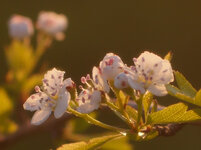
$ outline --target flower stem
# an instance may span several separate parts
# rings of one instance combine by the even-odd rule
[[[112,103],[107,100],[105,102],[115,114],[125,122],[132,128],[134,128],[134,124],[130,119],[128,115],[125,111],[126,110],[121,111],[123,110],[119,110],[121,109],[119,108]]]
[[[121,132],[126,133],[129,131],[129,130],[116,127],[109,125],[106,124],[99,121],[95,119],[89,115],[87,114],[83,114],[69,107],[67,108],[68,112],[70,112],[79,117],[85,119],[89,123],[99,126],[103,128],[108,129],[113,131],[123,133]]]
[[[137,101],[138,111],[138,115],[136,127],[137,129],[139,126],[141,121],[143,108],[142,107],[142,97],[144,96],[140,96],[140,97]]]

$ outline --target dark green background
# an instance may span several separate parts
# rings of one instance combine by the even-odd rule
[[[163,1],[159,0],[73,0],[59,0],[55,1],[51,0],[34,0],[30,1],[24,0],[1,0],[0,9],[0,46],[2,50],[0,52],[0,74],[2,79],[6,69],[4,61],[3,47],[9,43],[9,38],[7,32],[7,22],[10,16],[15,13],[31,17],[35,21],[38,13],[42,10],[49,10],[67,14],[69,21],[69,27],[66,33],[66,39],[62,42],[55,42],[43,57],[43,61],[48,61],[50,67],[55,66],[67,71],[67,76],[71,76],[74,80],[78,82],[81,76],[91,72],[93,65],[98,65],[98,63],[107,52],[114,52],[121,56],[124,62],[131,65],[133,56],[137,57],[143,51],[148,49],[162,56],[163,56],[170,50],[174,53],[174,57],[172,63],[174,69],[182,72],[191,82],[197,89],[201,86],[201,11],[201,0],[195,0],[192,1],[170,0]],[[159,138],[151,142],[139,143],[135,143],[136,150],[145,149],[158,149],[168,150],[170,149],[197,150],[201,149],[201,127],[186,127],[174,137],[164,138]],[[25,145],[24,149],[34,147],[40,150],[43,138],[34,142],[30,142],[29,145]],[[173,98],[169,97],[161,101],[167,101]]]

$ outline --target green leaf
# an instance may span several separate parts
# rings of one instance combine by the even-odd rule
[[[133,150],[132,146],[131,145],[130,143],[129,145],[129,139],[125,137],[123,137],[115,139],[110,142],[108,142],[102,146],[103,147],[99,150]]]
[[[173,55],[171,51],[169,52],[167,53],[169,54],[165,54],[167,55],[163,58],[169,61],[173,60],[172,59],[172,55]]]
[[[130,106],[128,104],[126,107],[126,111],[129,116],[129,117],[132,121],[136,122],[138,117],[138,113],[137,110],[136,110]]]
[[[87,143],[85,142],[76,142],[78,143],[67,144],[63,145],[59,148],[56,150],[87,150]]]
[[[104,144],[107,142],[119,137],[124,136],[119,134],[118,135],[114,135],[104,136],[96,138],[94,138],[90,140],[87,142],[78,142],[69,144],[65,144],[63,145],[59,148],[56,150],[93,150],[99,148]]]
[[[182,103],[178,103],[170,106],[160,111],[153,113],[152,114],[148,116],[148,124],[160,124],[177,123],[191,122],[194,121],[201,120],[201,109],[195,109],[187,111],[188,108],[187,105],[186,105]]]
[[[16,74],[17,78],[24,78],[30,70],[32,70],[34,63],[35,59],[34,58],[33,49],[29,46],[23,43],[24,42],[17,41],[13,41],[5,51],[6,57],[7,62],[10,68],[10,70],[13,70]],[[22,76],[24,77],[21,77]]]
[[[134,132],[136,133],[130,133],[126,136],[128,136],[130,140],[135,141],[139,141],[137,142],[142,141],[148,141],[153,139],[157,137],[158,135],[158,131],[154,131],[156,130],[152,131],[151,131],[147,133],[143,133],[143,134],[141,137],[138,133]]]
[[[147,120],[147,116],[149,112],[149,110],[153,97],[153,95],[149,92],[147,92],[143,95],[142,102],[144,110],[145,118],[145,123]]]
[[[178,122],[182,122],[180,123],[185,122],[190,122],[194,121],[201,120],[201,109],[192,109],[194,110],[190,110],[185,113],[182,117],[178,118]]]
[[[151,109],[151,113],[158,111],[157,110],[158,105],[156,100],[153,100],[152,103],[153,105]]]
[[[123,105],[127,103],[128,98],[124,93],[124,92],[120,90],[119,93],[119,98],[120,98]]]
[[[185,113],[188,107],[184,104],[182,103],[178,103],[173,105],[172,105],[160,111],[153,113],[148,116],[147,124],[162,124],[175,123],[179,122],[178,119],[179,118]]]
[[[193,98],[189,97],[190,96],[183,94],[185,93],[181,93],[183,92],[174,86],[169,84],[165,86],[167,87],[166,88],[169,94],[181,100],[183,100],[190,103],[194,104],[195,103]]]
[[[197,93],[195,97],[195,104],[201,106],[201,88]]]
[[[0,87],[0,118],[1,118],[8,115],[12,110],[13,109],[13,105],[9,97],[4,89]]]
[[[187,80],[180,72],[176,71],[174,72],[176,79],[177,83],[179,87],[182,92],[183,93],[188,96],[192,98],[194,98],[197,92],[194,88]]]

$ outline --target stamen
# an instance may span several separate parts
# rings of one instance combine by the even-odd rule
[[[105,63],[108,67],[109,66],[113,65],[114,61],[114,59],[112,58],[107,61],[105,61]]]
[[[87,84],[85,83],[87,82],[85,77],[81,77],[81,81],[83,84]]]
[[[136,62],[137,62],[137,58],[133,58],[133,61]]]
[[[91,80],[91,78],[89,74],[87,74],[86,79],[87,80]]]
[[[40,92],[40,87],[39,86],[35,86],[35,90],[37,93]]]

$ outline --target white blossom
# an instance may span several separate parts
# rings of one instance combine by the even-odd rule
[[[129,87],[127,74],[123,72],[119,74],[115,77],[114,84],[114,86],[118,89],[123,89]]]
[[[103,75],[104,76],[106,80],[114,80],[115,76],[122,72],[123,72],[124,64],[120,57],[119,56],[112,53],[110,53],[106,54],[106,55],[100,63],[99,66]]]
[[[55,37],[59,40],[63,38],[64,36],[63,32],[67,27],[68,24],[66,16],[62,14],[58,14],[54,12],[50,12],[42,11],[41,13],[40,11],[37,22],[37,27],[38,29],[43,31]]]
[[[97,90],[92,91],[88,90],[83,90],[79,95],[77,100],[79,105],[79,108],[78,106],[77,111],[81,112],[82,113],[90,113],[95,110],[99,108],[101,100],[101,92]]]
[[[31,121],[32,124],[37,125],[38,125],[44,122],[50,115],[53,110],[55,118],[60,118],[65,112],[67,108],[71,97],[69,93],[66,89],[66,87],[71,86],[72,82],[73,81],[69,78],[63,81],[64,77],[64,71],[61,71],[54,68],[53,70],[47,72],[44,76],[43,83],[43,88],[42,86],[43,91],[42,92],[38,86],[37,85],[35,89],[37,93],[31,95],[26,101],[23,106],[25,110],[36,111]]]
[[[13,38],[18,39],[22,39],[28,37],[32,35],[34,31],[32,22],[30,18],[19,15],[13,15],[10,19],[8,23],[9,31],[10,36]]]
[[[108,85],[107,81],[103,75],[100,69],[96,67],[93,67],[92,73],[92,77],[95,84],[95,88],[99,90],[103,91],[107,93],[109,93],[110,89],[109,85]]]
[[[134,67],[128,69],[127,67],[126,72],[127,74],[128,72],[128,81],[130,86],[134,89],[138,90],[142,93],[145,93],[146,90],[150,91],[152,93],[157,96],[163,96],[167,94],[167,91],[165,87],[165,84],[167,84],[171,82],[173,82],[174,78],[172,68],[170,62],[167,60],[163,59],[160,57],[152,53],[145,51],[145,52],[141,54],[138,58],[134,58],[133,60],[135,65]]]

